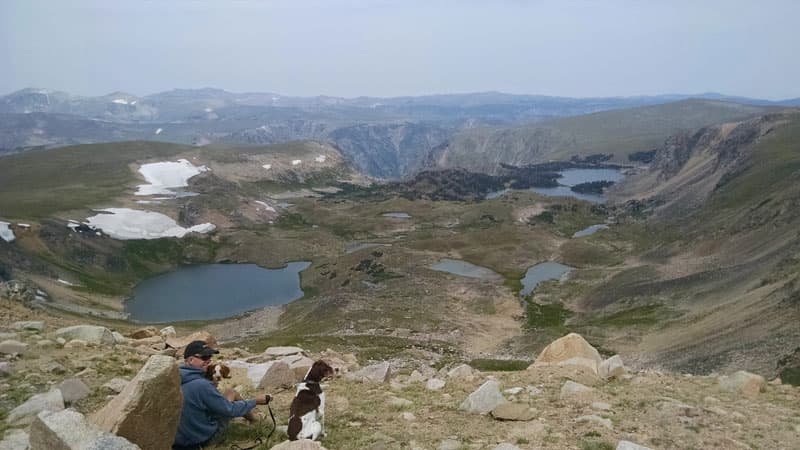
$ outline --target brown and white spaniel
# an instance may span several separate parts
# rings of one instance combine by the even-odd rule
[[[317,440],[324,432],[324,423],[325,395],[319,383],[334,376],[337,370],[335,370],[323,360],[318,360],[311,367],[302,382],[298,384],[296,394],[290,406],[290,414],[287,433],[290,440],[306,439]]]
[[[221,380],[224,379],[231,378],[230,369],[228,366],[220,363],[213,363],[208,366],[206,370],[205,377],[212,381],[215,386],[218,386]]]

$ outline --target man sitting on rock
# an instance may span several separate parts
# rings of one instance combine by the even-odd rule
[[[179,367],[183,400],[183,406],[173,449],[197,449],[220,442],[231,418],[245,416],[257,405],[267,405],[271,399],[270,394],[259,395],[256,399],[242,400],[238,393],[232,389],[227,390],[223,396],[209,379],[204,375],[213,355],[220,352],[208,346],[206,342],[198,340],[187,345],[184,352],[185,363]]]

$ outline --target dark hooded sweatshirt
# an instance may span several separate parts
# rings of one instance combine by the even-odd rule
[[[180,366],[181,389],[183,396],[183,406],[174,445],[184,447],[206,443],[218,429],[220,423],[219,418],[230,418],[243,416],[252,410],[256,405],[256,400],[246,400],[230,402],[218,391],[211,381],[204,377],[204,369],[187,366]]]

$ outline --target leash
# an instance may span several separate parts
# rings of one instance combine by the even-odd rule
[[[230,450],[253,450],[268,441],[277,428],[277,425],[275,417],[270,405],[267,404],[268,409],[272,423],[272,428],[265,438],[263,438],[260,436],[256,438],[253,445],[244,447],[234,444],[230,448]],[[261,421],[263,424],[263,419]]]

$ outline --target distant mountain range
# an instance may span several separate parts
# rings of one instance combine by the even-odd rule
[[[625,149],[644,150],[680,127],[707,126],[718,119],[730,120],[761,112],[763,107],[800,106],[800,99],[772,101],[715,94],[593,98],[575,98],[508,94],[493,92],[389,98],[294,97],[271,93],[233,93],[217,89],[178,89],[141,97],[123,91],[96,97],[75,96],[65,92],[28,88],[0,97],[0,154],[33,148],[89,143],[147,140],[197,145],[215,143],[239,145],[258,145],[309,139],[332,142],[365,173],[384,178],[401,178],[432,166],[458,167],[453,161],[463,161],[465,167],[483,169],[500,162],[530,162],[553,153],[563,156],[594,139],[594,134],[571,130],[573,124],[557,122],[562,118],[667,104],[692,98],[709,101],[711,115],[704,115],[703,108],[694,108],[693,120],[654,121],[660,129],[643,141]],[[487,160],[476,163],[470,156],[463,157],[462,153],[475,145],[498,145],[497,155],[489,154]],[[601,130],[603,120],[619,121],[621,117],[601,115],[590,121]],[[535,152],[519,156],[528,144],[536,144]],[[626,127],[625,121],[613,126]],[[549,141],[559,149],[547,147]],[[656,110],[643,112],[659,115]],[[539,136],[531,142],[530,134]],[[508,135],[523,136],[520,140]]]

